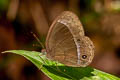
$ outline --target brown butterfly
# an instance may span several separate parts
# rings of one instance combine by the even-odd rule
[[[48,32],[47,38],[46,41],[46,46],[47,56],[49,59],[57,61],[66,65],[66,66],[79,67],[84,67],[90,64],[91,63],[94,56],[94,46],[92,41],[86,36],[85,36],[83,28],[81,23],[77,16],[73,13],[69,11],[66,11],[64,12],[54,20]]]

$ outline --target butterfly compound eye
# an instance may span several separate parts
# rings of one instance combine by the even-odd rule
[[[82,58],[85,59],[87,58],[87,55],[82,55]]]

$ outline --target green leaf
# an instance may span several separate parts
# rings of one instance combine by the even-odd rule
[[[66,66],[63,64],[53,61],[50,60],[45,57],[47,56],[42,53],[33,51],[17,50],[9,50],[11,51],[6,51],[2,53],[9,53],[7,52],[18,54],[23,56],[29,60],[40,69],[42,69],[40,70],[53,80],[120,80],[120,78],[119,78],[115,76],[101,71],[90,67],[70,67]]]

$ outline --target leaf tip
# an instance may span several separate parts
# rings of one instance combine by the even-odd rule
[[[10,53],[10,51],[2,51],[4,52],[0,52],[4,54],[5,53]]]

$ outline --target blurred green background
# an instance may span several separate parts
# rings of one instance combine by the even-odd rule
[[[91,38],[94,43],[95,47],[95,56],[93,62],[89,65],[93,67],[120,77],[120,0],[0,0],[0,52],[7,50],[18,49],[41,51],[42,48],[33,36],[31,32],[32,32],[37,35],[43,44],[45,43],[45,39],[49,28],[53,20],[62,12],[67,10],[72,11],[78,15],[83,25],[85,32],[85,34]],[[4,54],[0,53],[0,80],[51,80],[46,76],[39,70],[30,62],[24,58],[20,56],[11,54]]]

